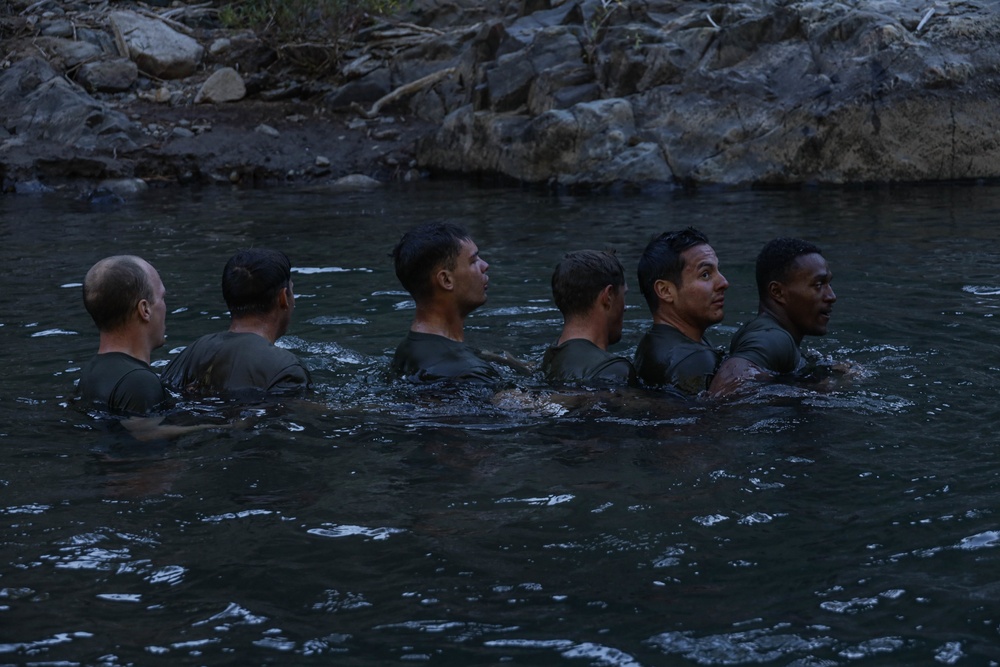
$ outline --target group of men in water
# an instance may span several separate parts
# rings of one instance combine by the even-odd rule
[[[621,340],[627,288],[623,266],[612,251],[582,250],[565,254],[552,275],[553,300],[565,319],[562,333],[541,359],[540,370],[549,382],[593,387],[646,386],[688,395],[732,393],[749,381],[764,381],[797,371],[802,363],[800,344],[805,335],[825,335],[835,299],[828,264],[818,247],[800,239],[778,238],[766,244],[755,262],[760,313],[737,331],[726,355],[707,341],[705,330],[723,320],[727,281],[707,237],[692,227],[659,235],[647,245],[638,264],[638,285],[652,314],[653,326],[638,344],[634,361],[610,353],[607,347]],[[140,257],[124,255],[102,259],[87,272],[83,287],[84,302],[101,335],[98,353],[83,370],[79,388],[82,401],[107,412],[136,416],[153,414],[169,400],[169,391],[188,394],[284,393],[308,388],[310,372],[293,353],[274,344],[289,328],[295,303],[290,260],[281,252],[264,248],[239,251],[225,265],[221,288],[232,319],[227,331],[203,335],[174,358],[159,376],[150,366],[151,352],[165,343],[165,288],[155,268]],[[513,358],[490,355],[464,343],[464,319],[487,301],[489,267],[469,233],[454,223],[428,223],[407,231],[392,251],[396,275],[417,305],[409,332],[396,350],[391,365],[392,374],[419,383],[446,381],[494,383],[502,378],[497,365],[514,363]]]
[[[558,264],[551,279],[553,298],[565,321],[557,342],[545,351],[540,368],[548,381],[593,386],[635,385],[670,389],[686,395],[731,393],[749,380],[764,381],[797,371],[802,363],[800,345],[805,335],[825,336],[836,297],[831,285],[832,273],[819,248],[801,239],[779,238],[766,244],[755,263],[760,312],[735,334],[727,356],[705,338],[707,328],[722,321],[728,281],[720,271],[717,255],[704,234],[691,227],[662,234],[650,241],[640,259],[637,272],[640,289],[653,315],[652,329],[639,341],[634,361],[610,353],[607,347],[621,340],[627,289],[624,268],[613,252],[589,250],[568,253]],[[392,364],[394,373],[414,381],[464,380],[495,381],[499,376],[496,366],[464,342],[464,318],[487,301],[488,267],[471,237],[462,227],[447,223],[431,223],[406,232],[393,252],[396,274],[417,303],[415,317],[408,336],[396,350]]]

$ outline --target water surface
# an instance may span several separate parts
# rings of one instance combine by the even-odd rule
[[[556,197],[521,191],[427,184],[363,194],[215,190],[155,192],[118,207],[95,208],[64,198],[0,197],[0,341],[0,664],[387,664],[482,665],[983,664],[1000,660],[998,481],[996,312],[1000,299],[1000,255],[996,248],[1000,190],[984,186],[870,191],[660,193],[642,196]],[[501,400],[482,392],[416,391],[384,377],[391,352],[409,325],[413,304],[394,279],[388,252],[406,227],[440,217],[466,224],[490,265],[490,301],[466,321],[469,343],[537,361],[561,327],[549,293],[550,272],[565,250],[614,247],[626,266],[631,284],[624,336],[616,351],[630,356],[650,320],[634,280],[635,262],[651,235],[691,224],[710,235],[730,284],[726,320],[710,334],[720,344],[756,310],[752,261],[763,243],[777,235],[802,236],[822,247],[834,272],[838,300],[828,336],[806,342],[822,361],[849,360],[866,369],[857,379],[772,387],[749,401],[683,404],[658,395],[624,391],[557,414],[543,401]],[[153,356],[161,365],[193,338],[228,324],[219,288],[222,265],[237,248],[266,245],[287,251],[295,267],[296,320],[282,343],[304,359],[318,385],[308,400],[243,409],[246,428],[208,430],[169,442],[140,444],[104,429],[73,406],[74,384],[98,340],[80,299],[80,281],[94,261],[109,254],[138,253],[158,267],[168,291],[168,343]],[[235,411],[193,404],[177,419],[226,421]],[[538,381],[510,375],[510,385],[539,396]]]

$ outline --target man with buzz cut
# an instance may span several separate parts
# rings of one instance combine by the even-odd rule
[[[777,238],[766,244],[756,259],[756,279],[759,301],[758,315],[741,327],[733,338],[729,356],[722,364],[711,385],[711,393],[721,395],[732,393],[749,380],[766,381],[798,371],[802,365],[800,345],[805,336],[824,336],[827,332],[833,306],[837,299],[831,285],[832,273],[819,248],[808,241],[791,238]]]
[[[416,310],[408,334],[396,349],[391,366],[392,374],[419,383],[453,380],[492,384],[501,378],[497,369],[477,351],[467,345],[464,339],[464,322],[467,316],[486,302],[489,279],[487,272],[489,265],[479,254],[479,249],[465,229],[453,223],[435,222],[421,225],[405,233],[392,252],[396,277],[414,299]]]
[[[172,389],[200,394],[290,393],[306,389],[310,383],[310,373],[292,352],[275,346],[275,342],[284,335],[290,324],[295,304],[290,261],[284,253],[271,249],[253,248],[237,252],[225,265],[222,280],[223,297],[230,311],[230,325],[227,331],[204,335],[187,347],[168,365],[163,374],[163,382]]]
[[[120,254],[100,260],[87,272],[83,286],[84,305],[99,330],[100,339],[98,354],[83,368],[78,390],[83,401],[104,411],[135,416],[146,415],[164,403],[168,396],[159,378],[150,366],[152,351],[164,344],[166,308],[164,286],[157,271],[141,257]]]
[[[708,328],[722,321],[724,314],[725,292],[729,285],[719,268],[719,261],[706,236],[691,226],[680,231],[663,233],[649,242],[640,259],[637,271],[639,286],[653,316],[652,329],[643,336],[637,347],[634,363],[640,380],[645,386],[677,390],[685,395],[696,395],[708,389],[721,360],[721,352],[712,346],[705,335]]]
[[[583,250],[566,254],[556,267],[551,280],[553,298],[564,319],[564,326],[556,344],[546,350],[542,360],[541,369],[548,381],[555,383],[574,383],[606,386],[635,384],[635,374],[631,362],[607,351],[608,346],[621,341],[627,289],[623,267],[613,252],[604,251]]]

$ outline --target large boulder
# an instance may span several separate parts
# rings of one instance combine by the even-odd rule
[[[135,148],[136,129],[127,117],[97,101],[59,75],[48,63],[36,58],[29,58],[18,62],[0,74],[0,123],[13,133],[10,141],[16,140],[21,143],[50,144],[74,149],[89,150],[101,148],[124,150]]]
[[[496,173],[524,181],[604,184],[627,179],[746,185],[993,178],[1000,176],[1000,13],[973,3],[927,3],[917,0],[881,0],[856,8],[830,1],[747,0],[737,3],[660,0],[612,3],[601,0],[560,3],[521,3],[521,14],[508,13],[503,23],[481,31],[468,45],[458,86],[437,88],[446,121],[418,149],[418,163],[428,169]]]
[[[476,111],[470,106],[455,111],[446,118],[439,132],[423,141],[418,149],[422,165],[432,164],[443,170],[457,172],[502,174],[526,181],[568,185],[626,182],[630,183],[663,182],[671,180],[672,174],[658,146],[654,143],[641,141],[637,136],[631,104],[624,100],[604,100],[578,104],[567,110],[552,110],[535,117],[505,115],[498,117],[489,112]]]
[[[18,62],[0,74],[0,123],[9,133],[0,143],[0,163],[8,177],[29,181],[37,176],[99,178],[119,174],[123,167],[119,155],[138,148],[141,138],[140,131],[124,115],[91,98],[79,87],[69,82],[47,63],[37,58],[29,58]]]
[[[121,54],[133,60],[143,72],[164,79],[179,79],[189,76],[195,72],[204,54],[204,49],[198,41],[173,29],[162,21],[129,11],[116,11],[111,13],[110,20]]]

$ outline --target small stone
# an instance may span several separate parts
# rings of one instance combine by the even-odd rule
[[[190,138],[196,136],[193,131],[185,127],[174,127],[171,132],[171,136],[178,138]]]
[[[259,133],[276,138],[280,136],[280,132],[276,129],[266,124],[260,124],[255,128],[255,132]]]
[[[330,167],[331,161],[327,157],[323,156],[317,156],[315,159],[315,165],[318,167]]]
[[[120,92],[129,90],[138,78],[138,68],[131,60],[120,58],[94,62],[84,63],[79,69],[76,75],[77,81],[90,91],[113,92]]]
[[[359,191],[370,190],[382,187],[382,182],[362,174],[352,174],[338,179],[331,185],[331,189],[339,191]]]
[[[237,101],[244,98],[246,94],[246,87],[243,79],[237,71],[230,67],[223,67],[212,74],[202,85],[195,97],[194,103],[221,103]]]
[[[98,184],[97,189],[101,189],[109,191],[119,196],[124,197],[130,195],[134,195],[148,190],[148,184],[144,180],[137,178],[122,178],[120,179],[110,179],[102,181]]]
[[[233,170],[229,175],[229,181],[235,184],[240,181],[240,175],[237,170]]]
[[[231,40],[227,38],[221,38],[216,40],[209,46],[209,53],[212,55],[218,55],[230,49],[232,44]]]

